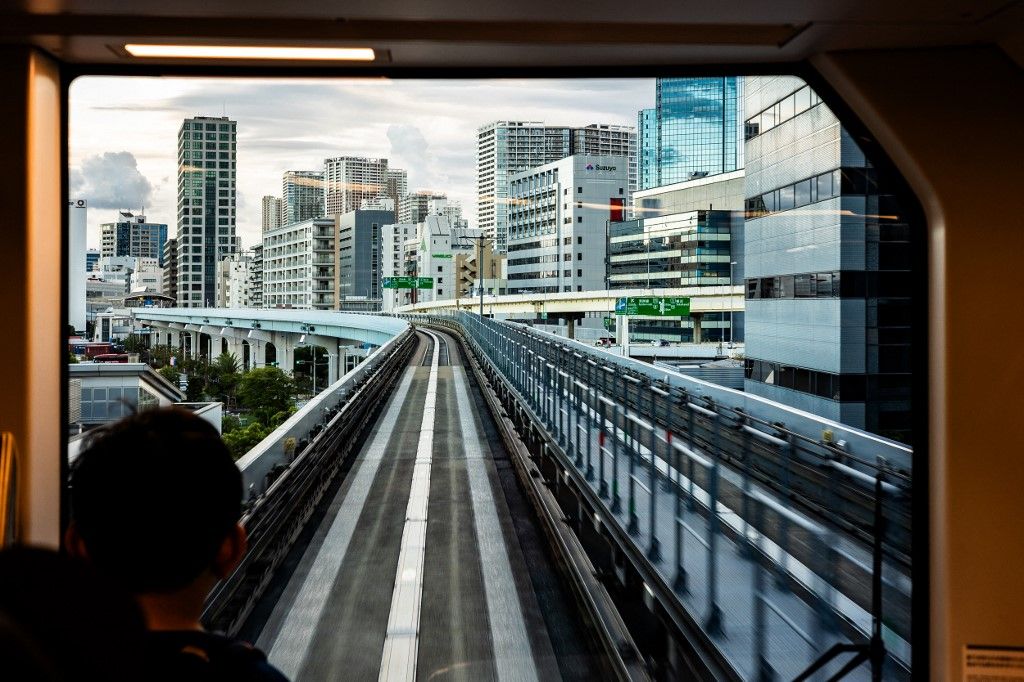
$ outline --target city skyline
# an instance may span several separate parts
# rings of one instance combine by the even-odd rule
[[[89,77],[76,80],[70,91],[69,164],[71,196],[84,195],[90,200],[88,243],[91,248],[99,244],[99,226],[122,208],[142,209],[155,220],[174,224],[176,192],[175,134],[183,119],[194,115],[227,116],[238,121],[238,182],[237,233],[246,249],[259,241],[262,196],[280,194],[282,172],[298,168],[320,169],[325,158],[343,155],[389,158],[389,166],[408,170],[408,191],[434,190],[462,203],[466,215],[476,221],[476,130],[481,125],[504,117],[538,119],[572,127],[598,123],[635,126],[637,109],[653,101],[654,79],[590,79],[435,81],[366,80],[280,81],[233,79],[174,79],[134,78],[128,88],[124,78]]]

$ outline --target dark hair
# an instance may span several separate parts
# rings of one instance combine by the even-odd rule
[[[203,419],[181,408],[165,408],[144,411],[99,429],[77,461],[71,475],[71,517],[95,568],[133,593],[168,592],[187,586],[213,564],[217,551],[241,516],[242,477],[216,429]]]

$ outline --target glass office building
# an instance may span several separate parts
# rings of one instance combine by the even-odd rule
[[[638,155],[638,176],[637,185],[639,189],[644,190],[657,186],[658,181],[657,164],[657,117],[655,108],[638,110],[637,121]]]
[[[663,78],[657,80],[655,113],[657,129],[656,183],[646,176],[642,188],[672,184],[710,175],[737,170],[743,167],[743,118],[740,113],[743,101],[742,77],[710,77],[706,78]]]

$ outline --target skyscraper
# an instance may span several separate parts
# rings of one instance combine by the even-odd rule
[[[802,80],[794,77],[753,77],[745,82],[746,160],[745,284],[746,288],[746,391],[847,424],[910,443],[911,418],[910,327],[911,309],[910,232],[893,197],[880,185],[876,170],[838,120]]]
[[[226,117],[197,117],[185,119],[178,134],[178,307],[214,307],[216,300],[216,265],[219,260],[237,250],[236,221],[236,122]]]
[[[285,225],[324,216],[325,212],[324,205],[323,172],[310,170],[284,171],[282,178],[281,225]]]
[[[101,224],[101,253],[102,257],[127,256],[141,258],[157,258],[162,268],[164,264],[163,247],[167,239],[168,228],[167,224],[147,222],[145,215],[136,215],[129,211],[119,211],[117,222]]]
[[[638,110],[637,123],[638,170],[637,189],[644,190],[656,187],[658,182],[657,163],[657,122],[656,109],[652,108]]]
[[[650,178],[645,175],[645,188],[682,182],[698,177],[736,170],[743,167],[743,123],[741,114],[743,103],[743,79],[736,77],[705,77],[701,78],[657,78],[655,112],[657,131],[656,163],[657,181],[650,184]]]
[[[499,254],[507,251],[508,215],[508,183],[510,174],[520,172],[576,154],[626,157],[630,181],[624,197],[627,203],[635,186],[636,170],[636,132],[632,127],[604,124],[593,124],[580,128],[548,126],[541,122],[509,121],[496,121],[479,127],[477,143],[477,184],[478,204],[477,225],[489,236],[495,238]]]
[[[262,196],[262,233],[274,229],[281,225],[282,217],[282,199],[271,195]]]
[[[331,216],[350,212],[359,209],[364,199],[372,199],[385,194],[387,189],[386,175],[388,160],[383,158],[347,157],[337,157],[324,160],[323,185],[326,215]]]

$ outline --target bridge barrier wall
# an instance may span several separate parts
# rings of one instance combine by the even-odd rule
[[[311,440],[309,436],[314,427],[323,422],[329,412],[338,408],[345,402],[350,388],[375,371],[411,331],[407,323],[404,331],[393,337],[368,355],[365,360],[343,376],[336,382],[314,397],[267,437],[236,462],[242,473],[246,498],[250,500],[266,492],[268,475],[276,465],[286,464],[301,451],[300,441]]]

